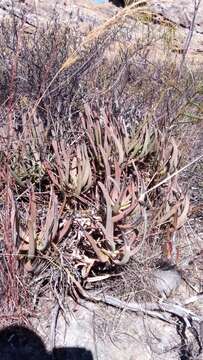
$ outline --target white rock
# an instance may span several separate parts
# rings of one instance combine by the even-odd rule
[[[181,282],[181,276],[179,272],[175,269],[171,268],[173,269],[166,270],[160,269],[155,270],[153,276],[153,280],[155,288],[162,297],[169,297],[179,286]]]

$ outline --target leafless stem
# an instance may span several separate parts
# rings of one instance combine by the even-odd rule
[[[185,43],[182,59],[180,65],[180,72],[179,76],[181,75],[183,67],[190,45],[194,33],[195,27],[195,22],[199,8],[201,1],[202,0],[194,0],[194,8],[193,17],[190,26],[189,30]]]

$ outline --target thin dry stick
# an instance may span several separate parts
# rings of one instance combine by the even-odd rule
[[[144,199],[147,194],[156,189],[165,183],[172,178],[188,168],[189,167],[196,162],[198,162],[202,157],[203,159],[203,154],[201,155],[180,169],[176,171],[172,174],[154,186],[146,191],[142,194],[141,195],[139,199],[140,202],[143,202]]]
[[[61,306],[57,303],[53,310],[52,315],[51,327],[50,332],[50,338],[51,348],[54,349],[55,347],[56,335],[57,323],[60,307]]]
[[[184,305],[187,305],[200,300],[203,300],[203,292],[200,292],[202,293],[192,296],[189,298],[185,300],[184,301]]]
[[[180,69],[179,78],[182,72],[183,66],[185,62],[186,56],[188,52],[193,35],[195,28],[195,22],[196,18],[199,8],[201,1],[202,0],[194,0],[194,8],[193,17],[190,26],[188,36],[187,36],[184,48],[182,59],[180,66]]]
[[[203,316],[198,315],[187,309],[181,305],[180,304],[166,303],[167,302],[161,303],[151,303],[153,302],[146,303],[126,302],[111,296],[105,295],[103,299],[98,300],[107,304],[118,308],[123,309],[129,310],[135,312],[142,312],[148,314],[153,314],[154,310],[156,313],[157,311],[169,313],[180,317],[184,319],[191,319],[196,321],[200,323],[203,321]]]

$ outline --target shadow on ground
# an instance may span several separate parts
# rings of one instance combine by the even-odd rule
[[[47,352],[44,344],[40,337],[33,331],[23,326],[13,325],[8,327],[7,327],[0,330],[0,355],[1,360],[41,360],[93,360],[92,353],[84,348],[76,348],[72,347],[68,348],[54,348],[52,352]]]

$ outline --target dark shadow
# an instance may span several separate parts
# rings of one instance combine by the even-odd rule
[[[33,331],[23,326],[13,325],[8,327],[7,327],[0,330],[0,359],[3,360],[93,360],[92,353],[84,348],[55,348],[51,353],[46,351],[46,348],[41,338]]]
[[[51,359],[58,360],[93,360],[93,357],[91,351],[84,349],[86,348],[81,348],[72,347],[68,348],[61,348],[55,349],[53,350]]]
[[[125,7],[125,5],[124,0],[109,0],[109,2],[113,3],[115,6],[120,7]]]

